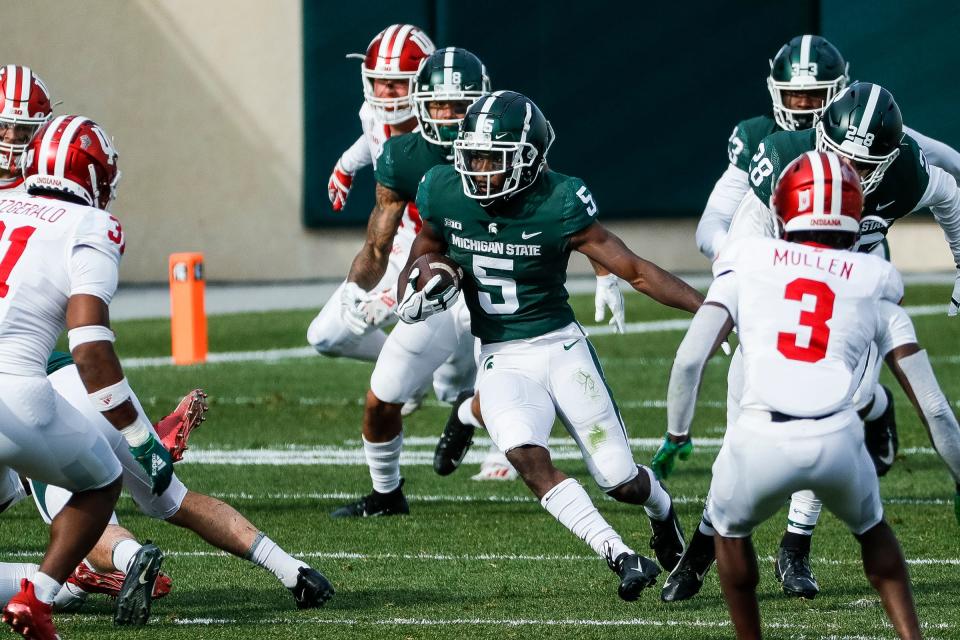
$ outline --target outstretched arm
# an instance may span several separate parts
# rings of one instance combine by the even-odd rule
[[[353,261],[346,281],[355,283],[363,290],[368,291],[376,285],[385,273],[394,237],[399,226],[407,201],[396,192],[378,183],[376,187],[376,202],[369,219],[365,243]]]
[[[625,280],[636,290],[647,295],[662,304],[694,313],[703,302],[704,296],[671,273],[662,269],[655,264],[639,257],[627,248],[621,239],[600,224],[595,222],[569,237],[571,248],[580,252],[614,274]]]

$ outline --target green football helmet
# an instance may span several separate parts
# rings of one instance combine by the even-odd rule
[[[514,91],[498,91],[472,104],[460,126],[459,134],[454,144],[454,166],[462,178],[464,194],[471,198],[486,201],[512,196],[533,184],[546,164],[546,156],[555,138],[551,125],[533,101]],[[503,176],[502,184],[494,186],[499,180],[498,176]]]
[[[472,53],[462,48],[449,47],[435,51],[421,62],[414,83],[412,97],[415,107],[415,113],[420,125],[421,134],[429,142],[444,146],[451,146],[457,137],[459,125],[469,105],[482,96],[490,92],[490,81],[483,63]],[[437,102],[447,104],[445,117],[431,117],[430,105]]]
[[[856,82],[840,92],[827,106],[815,126],[816,134],[816,146],[818,151],[832,151],[852,161],[861,174],[861,185],[865,196],[876,189],[882,180],[885,172],[898,156],[903,133],[903,124],[900,110],[890,92],[878,85],[865,82]],[[868,174],[861,173],[870,167]]]
[[[771,70],[767,80],[768,89],[772,98],[775,121],[784,130],[797,130],[808,129],[813,126],[815,117],[820,115],[825,107],[849,82],[848,65],[837,48],[824,38],[814,35],[801,35],[793,38],[781,48],[774,58],[769,61]],[[819,108],[796,109],[785,106],[783,92],[822,93],[823,102]]]

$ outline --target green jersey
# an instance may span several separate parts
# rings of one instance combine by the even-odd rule
[[[47,362],[46,373],[48,376],[60,369],[75,364],[71,354],[66,352],[53,351]]]
[[[781,130],[772,115],[768,114],[744,120],[737,124],[729,138],[727,151],[730,164],[745,172],[749,172],[750,159],[761,141],[771,134]]]
[[[899,147],[899,154],[886,171],[878,187],[865,197],[863,216],[875,215],[885,219],[888,225],[916,210],[927,188],[929,177],[926,159],[915,140],[905,133]],[[751,160],[749,174],[751,188],[764,205],[769,207],[775,179],[789,163],[807,151],[815,150],[816,143],[815,130],[809,129],[802,131],[784,131],[773,133],[761,142]],[[860,251],[869,251],[877,242],[860,246]]]
[[[382,152],[376,163],[375,178],[378,183],[394,191],[408,201],[414,201],[421,178],[431,167],[452,162],[448,148],[426,141],[420,133],[416,131],[387,139],[383,145]]]
[[[563,327],[575,321],[565,286],[567,265],[570,252],[569,237],[596,222],[597,206],[582,180],[547,170],[523,193],[494,210],[485,208],[464,194],[460,176],[452,166],[438,166],[427,172],[418,192],[416,203],[423,221],[446,241],[448,255],[465,269],[462,291],[471,315],[472,333],[485,343],[534,338]]]

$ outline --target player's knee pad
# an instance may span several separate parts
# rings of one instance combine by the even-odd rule
[[[143,514],[155,519],[166,520],[176,514],[179,510],[188,490],[179,478],[175,474],[167,490],[160,496],[153,495],[149,488],[145,487],[138,483],[139,490],[132,490],[125,479],[124,486],[131,494],[138,508]]]

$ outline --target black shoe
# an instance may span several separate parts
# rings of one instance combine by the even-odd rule
[[[141,626],[146,624],[149,618],[154,588],[164,556],[161,550],[155,545],[147,541],[136,554],[117,596],[114,623],[118,625],[130,625]]]
[[[404,481],[401,477],[399,487],[388,493],[380,493],[375,490],[357,501],[345,505],[335,510],[331,514],[333,518],[387,516],[409,514],[409,507],[406,499],[402,491]]]
[[[296,586],[288,590],[292,593],[298,609],[317,608],[321,607],[334,596],[335,590],[329,581],[321,573],[307,566],[299,567]]]
[[[465,424],[459,419],[458,412],[460,405],[475,394],[472,389],[460,393],[455,401],[451,412],[435,450],[433,466],[436,473],[442,476],[450,475],[457,469],[473,442],[475,427]]]
[[[690,544],[676,566],[665,581],[660,597],[663,602],[677,602],[689,599],[698,594],[703,585],[704,579],[715,559],[713,537],[703,534],[698,529],[694,534]]]
[[[777,580],[782,583],[782,588],[785,594],[796,597],[812,599],[818,594],[820,589],[809,565],[809,553],[801,549],[780,547],[775,563],[775,575]]]
[[[878,477],[884,476],[892,466],[899,448],[899,442],[895,415],[893,395],[888,388],[882,387],[888,401],[887,409],[878,419],[864,423],[865,444],[875,466]]]
[[[650,548],[653,549],[660,565],[667,571],[671,571],[676,567],[684,553],[686,548],[683,531],[672,504],[666,520],[659,521],[653,518],[649,518],[650,524],[653,534],[650,540]]]
[[[655,562],[639,554],[622,553],[614,560],[608,559],[608,564],[611,569],[618,574],[621,580],[618,590],[619,597],[626,601],[633,601],[637,600],[642,590],[654,584],[661,571]]]

